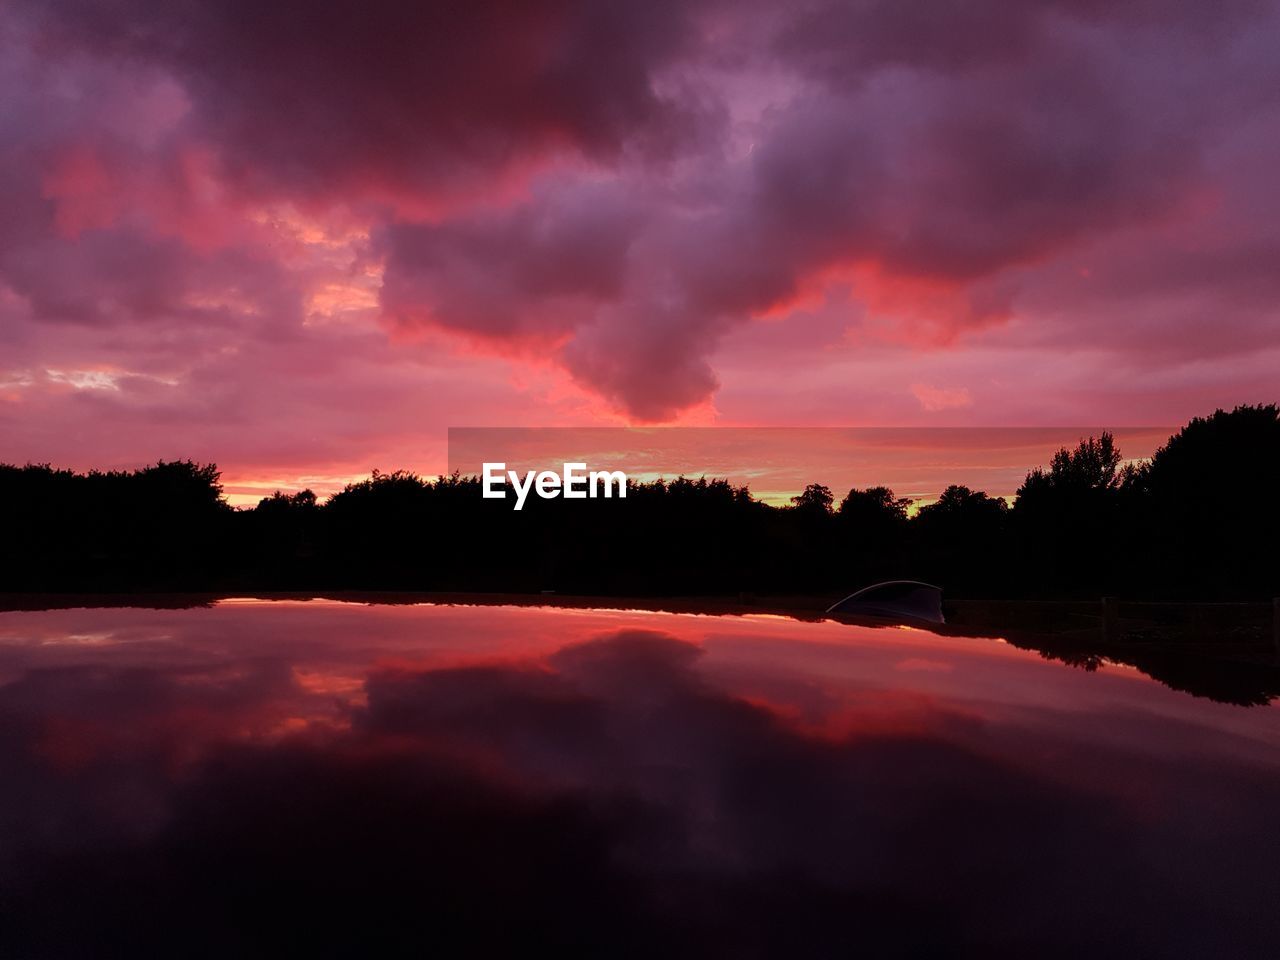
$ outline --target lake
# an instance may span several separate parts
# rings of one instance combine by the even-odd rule
[[[557,952],[593,956],[1275,956],[1280,929],[1280,715],[1274,705],[1239,706],[1177,692],[1122,664],[1085,671],[994,640],[768,616],[739,617],[520,606],[367,605],[329,601],[230,600],[195,609],[76,609],[0,613],[0,956],[204,956]]]

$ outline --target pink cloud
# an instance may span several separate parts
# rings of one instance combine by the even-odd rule
[[[432,5],[383,0],[352,10],[307,4],[113,2],[102,5],[17,2],[0,14],[0,156],[0,423],[7,457],[80,462],[214,456],[239,470],[333,476],[374,465],[436,467],[443,426],[460,422],[985,423],[1172,423],[1216,405],[1274,400],[1279,206],[1270,159],[1280,145],[1276,4],[1179,5],[1044,2],[937,7],[925,18],[898,4],[567,3]]]
[[[923,410],[930,412],[967,407],[972,405],[972,398],[968,388],[942,388],[921,383],[911,384],[911,392],[920,403]]]

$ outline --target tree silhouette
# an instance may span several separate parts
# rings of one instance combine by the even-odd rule
[[[882,485],[861,490],[852,487],[842,501],[839,508],[840,515],[846,523],[859,524],[882,524],[893,526],[905,521],[912,501],[907,498],[896,498],[892,490]]]
[[[1069,594],[1095,594],[1117,579],[1116,546],[1122,539],[1120,501],[1122,456],[1111,434],[1103,432],[1100,437],[1083,439],[1074,450],[1062,448],[1053,456],[1048,469],[1036,468],[1029,472],[1017,493],[1012,516],[1017,540],[1016,549],[1021,561],[1017,573],[1025,590],[1038,593],[1047,587]]]
[[[791,502],[796,510],[814,513],[827,514],[831,513],[834,497],[829,487],[814,482],[805,487],[801,493],[793,497]]]
[[[973,587],[990,593],[992,580],[1003,585],[1006,578],[1008,519],[1009,510],[1005,501],[961,485],[953,485],[946,488],[937,501],[920,507],[912,524],[917,553],[922,569],[919,577]]]
[[[1208,417],[1195,417],[1128,478],[1126,485],[1139,543],[1147,543],[1146,564],[1168,582],[1226,595],[1263,592],[1280,584],[1280,498],[1280,407],[1269,405],[1236,407],[1230,413],[1219,410]]]
[[[1074,450],[1063,448],[1055,453],[1047,470],[1038,467],[1029,472],[1018,492],[1019,501],[1045,496],[1064,495],[1111,491],[1117,488],[1121,479],[1119,468],[1122,458],[1111,433],[1103,432],[1100,437],[1082,440]]]
[[[984,492],[954,485],[909,517],[911,502],[883,486],[850,489],[836,509],[830,488],[811,483],[784,508],[755,499],[747,487],[704,477],[629,483],[626,499],[572,501],[531,498],[518,514],[507,501],[482,498],[479,478],[375,471],[321,502],[312,491],[277,492],[246,511],[227,506],[216,465],[188,461],[160,462],[141,470],[79,473],[41,465],[0,466],[0,575],[7,590],[376,589],[484,590],[635,594],[843,593],[881,579],[924,579],[942,585],[953,596],[1096,597],[1105,592],[1134,597],[1263,597],[1280,594],[1280,496],[1280,410],[1273,406],[1243,407],[1190,421],[1144,464],[1126,466],[1111,434],[1085,438],[1027,474],[1012,509]]]

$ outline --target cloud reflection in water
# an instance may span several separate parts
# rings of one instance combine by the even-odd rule
[[[1132,675],[1078,672],[993,643],[833,625],[574,611],[416,608],[405,610],[284,604],[202,611],[89,611],[5,615],[0,626],[0,821],[1,951],[7,955],[226,954],[528,950],[541,945],[590,954],[1080,956],[1084,954],[1266,956],[1277,936],[1271,893],[1280,789],[1276,712],[1195,701]],[[74,622],[108,634],[94,649],[45,643]]]

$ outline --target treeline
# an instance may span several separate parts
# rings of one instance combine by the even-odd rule
[[[882,579],[907,578],[938,582],[954,597],[1072,597],[1108,593],[1166,599],[1262,598],[1280,594],[1280,408],[1244,406],[1190,421],[1144,464],[1126,464],[1110,433],[1085,440],[1028,474],[1011,508],[1001,499],[957,485],[917,511],[887,488],[852,489],[842,496],[814,483],[782,509],[756,500],[746,488],[703,478],[630,484],[625,500],[529,500],[519,513],[505,501],[482,498],[478,478],[453,476],[429,480],[408,472],[378,473],[320,502],[311,491],[270,496],[248,511],[227,506],[215,465],[167,462],[135,471],[79,474],[42,465],[0,466],[0,507],[4,525],[0,591],[285,590],[351,589],[529,591],[624,595],[838,593]]]

